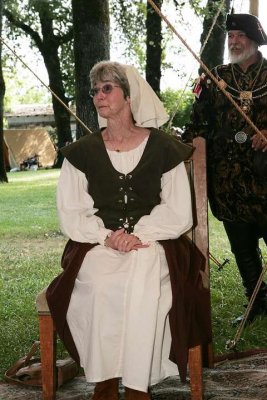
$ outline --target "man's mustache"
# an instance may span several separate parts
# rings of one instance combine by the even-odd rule
[[[231,51],[236,50],[242,50],[242,47],[238,45],[232,45],[229,47]]]

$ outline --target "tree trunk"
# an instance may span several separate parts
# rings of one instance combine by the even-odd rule
[[[75,70],[76,92],[76,104],[77,116],[93,131],[98,127],[97,116],[92,100],[89,96],[90,85],[89,74],[91,69],[95,63],[104,60],[108,60],[110,57],[109,47],[110,49],[110,42],[109,38],[110,32],[109,9],[108,0],[91,0],[89,5],[83,0],[72,0],[73,21],[74,33],[74,48]],[[88,132],[77,123],[77,138],[84,135]]]
[[[219,16],[206,45],[202,53],[201,58],[204,63],[210,69],[218,65],[223,64],[224,57],[225,43],[226,34],[225,27],[225,14],[229,12],[230,6],[230,0],[225,0],[224,12],[219,14]],[[201,48],[205,41],[213,22],[213,20],[217,13],[218,8],[221,4],[221,0],[207,0],[207,6],[209,11],[209,15],[204,18],[203,27],[203,31],[201,35]],[[200,73],[202,72],[202,68],[200,68]]]
[[[156,93],[160,95],[161,66],[162,49],[161,46],[162,42],[161,19],[159,15],[155,11],[151,5],[147,1],[147,9],[146,28],[147,32],[146,45],[146,79]],[[154,0],[154,2],[159,9],[161,10],[163,0]]]
[[[38,49],[41,51],[48,74],[49,80],[49,85],[51,89],[61,99],[64,104],[68,105],[68,100],[65,95],[59,57],[58,52],[59,44],[58,40],[53,31],[53,21],[47,8],[41,7],[38,11],[40,19],[43,38],[42,46]],[[59,149],[68,143],[72,141],[72,137],[70,125],[70,114],[60,102],[52,95],[52,100],[58,141],[57,145]],[[59,168],[62,164],[63,159],[59,152],[55,167]]]
[[[6,182],[8,181],[6,171],[5,165],[4,148],[3,127],[3,102],[5,91],[5,86],[3,77],[2,64],[2,43],[0,43],[0,183]],[[3,0],[0,0],[0,36],[2,36],[2,26],[3,6]]]

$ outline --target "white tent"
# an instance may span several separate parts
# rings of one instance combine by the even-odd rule
[[[4,130],[4,139],[8,149],[9,163],[11,168],[19,168],[21,163],[28,158],[37,155],[39,156],[39,161],[42,167],[49,167],[53,166],[56,156],[56,151],[51,139],[46,129],[44,128],[35,128],[33,129],[12,129]]]

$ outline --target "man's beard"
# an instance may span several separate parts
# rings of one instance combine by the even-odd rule
[[[234,48],[238,49],[240,47],[238,46],[234,46],[234,45],[229,48],[229,59],[232,64],[236,63],[238,64],[244,62],[257,52],[257,49],[258,47],[256,43],[251,43],[250,47],[243,51],[242,53],[238,54],[233,54],[230,50]]]

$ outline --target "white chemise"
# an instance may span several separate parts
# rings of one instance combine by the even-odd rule
[[[145,243],[149,243],[149,247],[126,253],[120,252],[104,246],[104,239],[110,231],[104,227],[103,221],[95,215],[94,201],[88,193],[88,182],[84,174],[73,166],[65,159],[62,167],[57,190],[57,205],[61,228],[65,235],[75,241],[81,242],[98,243],[85,257],[76,279],[67,314],[67,320],[80,357],[81,365],[84,369],[86,380],[90,382],[97,382],[121,376],[123,385],[138,390],[147,391],[148,387],[167,377],[178,373],[177,366],[168,359],[171,341],[168,316],[172,301],[171,287],[168,268],[163,248],[157,241],[177,238],[192,227],[191,197],[188,179],[184,162],[162,176],[161,185],[161,203],[154,208],[150,214],[141,218],[134,229],[134,233]],[[130,173],[139,162],[147,142],[147,138],[136,149],[126,152],[108,151],[111,162],[116,170],[124,174]]]

